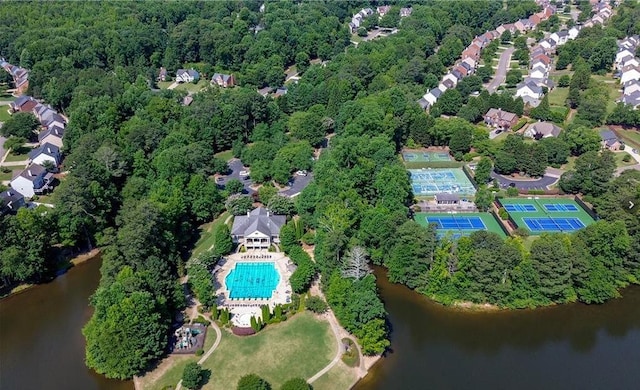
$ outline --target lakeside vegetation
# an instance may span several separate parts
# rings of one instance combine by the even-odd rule
[[[298,291],[304,291],[318,268],[327,299],[341,325],[356,336],[364,354],[381,354],[389,345],[386,311],[366,266],[368,260],[387,267],[391,281],[402,283],[441,302],[469,301],[511,307],[529,307],[574,301],[601,302],[616,296],[621,287],[640,280],[638,218],[624,210],[624,201],[637,191],[638,172],[629,172],[611,181],[615,160],[606,153],[600,155],[596,127],[605,122],[608,94],[591,73],[604,71],[607,64],[582,51],[571,58],[573,75],[567,94],[578,115],[558,139],[529,144],[511,133],[498,141],[489,141],[487,132],[473,126],[490,106],[524,114],[524,103],[508,94],[468,96],[481,88],[482,77],[469,78],[442,98],[428,116],[414,103],[427,87],[432,87],[475,35],[506,21],[532,14],[537,8],[532,1],[514,2],[460,1],[443,10],[440,3],[417,5],[398,34],[345,51],[350,36],[343,22],[358,8],[345,2],[269,3],[263,15],[257,3],[87,3],[80,13],[63,3],[47,3],[38,9],[10,2],[1,18],[23,21],[0,34],[0,46],[9,60],[32,69],[31,91],[71,117],[65,137],[66,163],[72,171],[54,194],[55,210],[45,213],[25,209],[2,219],[0,261],[5,285],[42,280],[55,269],[51,249],[57,245],[77,251],[97,246],[105,247],[101,285],[90,303],[96,310],[84,331],[87,342],[87,365],[107,377],[128,378],[149,368],[165,351],[172,315],[186,304],[177,278],[185,273],[186,259],[210,249],[216,235],[198,237],[198,226],[213,220],[224,221],[225,200],[236,193],[219,190],[210,176],[227,171],[226,158],[241,157],[255,183],[286,183],[296,170],[313,170],[316,178],[286,210],[300,215],[300,229],[294,227],[287,253],[307,235],[315,244],[315,263],[300,255]],[[564,192],[587,194],[603,220],[574,235],[552,235],[533,241],[511,238],[504,241],[486,232],[452,242],[437,239],[433,228],[425,229],[411,219],[412,190],[397,152],[407,145],[447,146],[458,160],[468,159],[472,150],[502,173],[524,172],[537,177],[548,164],[559,164],[576,155],[575,167],[559,183]],[[235,71],[241,86],[230,90],[210,89],[196,94],[190,107],[180,106],[185,91],[150,91],[160,65],[173,71],[187,62],[198,62],[203,74],[226,70]],[[236,351],[223,340],[220,351],[211,357],[212,383],[240,375],[229,356]],[[296,64],[302,78],[277,100],[257,95],[257,87],[282,85],[285,67]],[[581,39],[587,43],[631,32],[630,28],[603,32],[586,29]],[[230,214],[241,214],[251,207],[251,199],[237,195],[227,204]],[[241,342],[254,348],[239,349],[253,355],[261,336],[280,329],[277,325]],[[315,163],[310,157],[328,133],[335,133],[330,146]],[[483,179],[475,201],[487,208],[493,197]],[[311,347],[293,361],[307,375]],[[257,369],[273,385],[290,378]],[[291,332],[278,342],[295,344],[307,336]],[[331,61],[325,66],[308,66],[309,57]],[[610,48],[598,46],[597,55],[606,59]],[[545,119],[554,117],[540,109],[536,115]],[[260,360],[273,356],[273,349],[260,354]],[[257,35],[254,29],[263,22],[268,26]],[[47,22],[52,11],[57,15],[53,24]],[[365,255],[356,256],[355,248],[364,248]],[[440,114],[460,116],[452,119],[440,118]]]

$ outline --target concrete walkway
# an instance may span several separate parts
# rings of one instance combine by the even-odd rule
[[[174,82],[168,87],[166,88],[170,90],[171,90],[176,88],[179,84],[180,83]]]
[[[340,361],[343,353],[343,348],[342,339],[347,338],[351,339],[358,351],[360,365],[359,366],[357,375],[359,379],[365,376],[367,372],[361,351],[357,343],[339,324],[332,310],[328,308],[328,311],[322,316],[327,319],[335,336],[337,349],[336,355],[330,363],[306,381],[311,384],[330,370]],[[315,295],[319,296],[326,301],[326,299],[319,286],[318,281],[315,281],[311,287],[310,291]]]
[[[488,93],[494,93],[497,89],[506,79],[506,74],[508,70],[512,54],[515,50],[515,47],[510,47],[501,54],[495,76],[494,77],[487,87]]]

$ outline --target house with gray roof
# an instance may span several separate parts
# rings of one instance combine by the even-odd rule
[[[1,192],[0,195],[0,216],[11,213],[13,214],[16,213],[19,208],[25,206],[24,196],[16,191],[12,189],[8,189]]]
[[[196,70],[192,68],[187,70],[185,69],[178,69],[176,73],[176,82],[181,82],[186,83],[195,81],[199,80],[200,76],[199,72],[196,71]]]
[[[530,125],[524,133],[525,136],[536,139],[536,140],[544,138],[553,137],[558,137],[562,129],[554,124],[549,122],[537,122],[537,123]]]
[[[49,172],[43,167],[36,164],[34,164],[29,166],[15,176],[10,182],[11,188],[21,194],[26,198],[30,198],[36,195],[42,194],[51,189],[53,181],[54,181],[53,174]]]
[[[232,238],[233,242],[240,245],[244,245],[246,249],[267,249],[274,243],[279,243],[279,233],[281,228],[286,222],[286,216],[282,215],[275,215],[265,208],[260,207],[248,212],[246,216],[236,216],[231,231]]]
[[[619,150],[622,144],[618,138],[613,131],[606,129],[602,129],[599,133],[601,140],[602,147],[605,149],[612,150],[612,151]]]

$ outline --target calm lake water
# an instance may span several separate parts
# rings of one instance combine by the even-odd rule
[[[640,289],[636,286],[623,291],[624,298],[594,306],[575,304],[543,309],[489,313],[471,313],[444,308],[399,285],[390,284],[379,267],[376,271],[379,286],[393,327],[391,353],[379,362],[355,388],[359,390],[370,389],[630,389],[640,389]]]
[[[101,259],[93,259],[76,267],[49,283],[35,287],[18,295],[0,300],[0,389],[34,389],[69,390],[73,389],[132,390],[134,383],[108,380],[88,369],[84,364],[84,339],[80,330],[88,320],[92,312],[88,305],[88,299],[97,287],[100,276],[99,271]]]
[[[624,298],[598,306],[572,305],[534,310],[492,313],[471,313],[444,308],[401,286],[388,283],[381,269],[376,269],[379,285],[393,328],[391,353],[374,367],[368,376],[357,385],[356,389],[590,389],[639,389],[640,376],[640,287],[624,290]],[[73,269],[52,282],[0,301],[0,389],[97,389],[132,390],[133,383],[107,380],[84,367],[84,340],[80,330],[91,315],[88,299],[98,285],[100,261],[96,259]]]

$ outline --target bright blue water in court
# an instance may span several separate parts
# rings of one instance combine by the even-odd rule
[[[276,288],[280,278],[273,262],[268,262],[252,263],[242,262],[236,264],[235,268],[230,272],[225,281],[231,299],[267,299],[271,298],[273,291]]]

